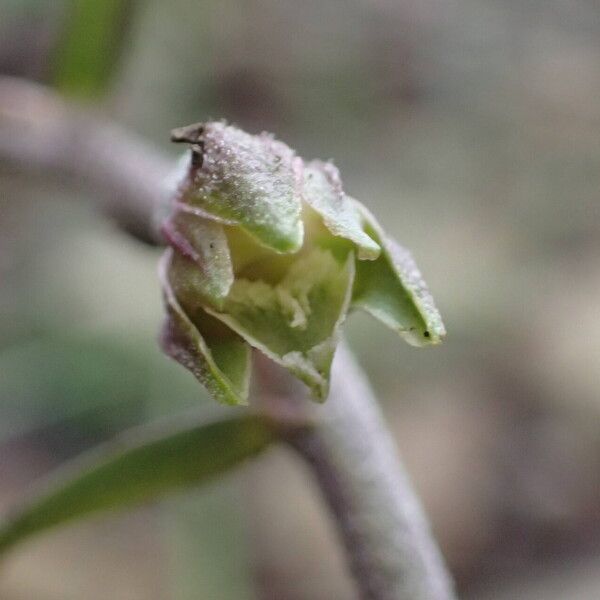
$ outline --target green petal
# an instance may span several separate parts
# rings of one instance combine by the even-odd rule
[[[220,122],[211,122],[175,131],[172,139],[192,143],[192,166],[188,183],[182,194],[181,201],[200,208],[221,220],[243,227],[262,244],[280,253],[293,253],[301,248],[303,240],[303,227],[301,219],[301,199],[299,194],[301,162],[290,148],[265,133],[254,136]]]
[[[170,249],[165,252],[161,264],[161,276],[167,315],[161,337],[161,345],[166,353],[193,373],[194,375],[216,400],[224,404],[235,405],[247,404],[250,368],[250,348],[240,337],[209,315],[200,306],[186,306],[187,314],[177,299],[170,280],[174,252]]]
[[[304,199],[322,218],[325,225],[333,235],[347,239],[356,245],[359,260],[375,260],[380,254],[382,248],[363,230],[361,216],[354,203],[344,193],[337,168],[333,164],[314,161],[305,166],[304,172],[304,185],[303,189]]]
[[[413,345],[420,346],[439,343],[446,333],[441,318],[420,272],[409,251],[387,237],[375,219],[361,204],[354,200],[365,218],[365,231],[381,244],[383,251],[378,259],[371,262],[357,261],[352,305],[363,309],[397,332]]]
[[[276,254],[258,243],[255,239],[238,226],[224,226],[233,265],[235,277],[252,280],[262,279],[274,283],[279,282],[289,268],[297,259],[298,254]]]
[[[252,345],[289,370],[309,386],[317,399],[324,400],[328,393],[331,364],[339,336],[339,329],[346,316],[350,300],[354,273],[354,257],[351,252],[344,264],[340,264],[329,251],[315,248],[298,259],[290,268],[284,279],[275,285],[261,281],[235,280],[222,312],[207,309],[210,313],[225,323]]]
[[[166,239],[176,251],[172,258],[170,269],[170,279],[176,295],[180,300],[185,297],[186,303],[196,305],[204,300],[219,307],[229,292],[234,279],[233,267],[227,240],[223,225],[179,210],[163,224],[162,231]]]

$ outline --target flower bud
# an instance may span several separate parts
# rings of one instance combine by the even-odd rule
[[[305,162],[288,147],[267,134],[254,136],[221,122],[208,122],[173,131],[173,141],[191,144],[181,167],[171,213],[162,228],[169,246],[161,262],[161,275],[167,315],[161,339],[164,350],[192,372],[217,401],[229,404],[245,404],[248,396],[251,348],[256,348],[307,384],[316,400],[327,398],[332,360],[346,316],[351,308],[362,308],[415,345],[437,344],[445,332],[438,311],[410,254],[386,236],[374,218],[362,205],[344,193],[337,169],[331,163]]]

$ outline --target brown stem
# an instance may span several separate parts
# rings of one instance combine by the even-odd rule
[[[282,435],[306,462],[318,483],[335,519],[362,600],[451,600],[454,596],[451,583],[418,501],[405,474],[375,399],[360,369],[348,351],[342,347],[337,354],[330,397],[323,407],[310,407],[289,388],[290,377],[282,377],[272,365],[263,362],[261,369],[264,409],[281,424]],[[35,84],[12,78],[0,78],[0,162],[9,162],[26,172],[39,171],[66,176],[91,191],[97,204],[134,236],[149,243],[162,243],[156,219],[165,205],[164,178],[170,169],[170,162],[161,154],[111,123],[69,105],[50,91]],[[299,422],[306,422],[307,410],[314,419],[314,425],[298,427]]]
[[[140,139],[109,121],[68,103],[43,86],[15,78],[0,77],[0,161],[14,166],[28,174],[39,172],[62,178],[85,188],[87,195],[91,192],[97,204],[122,227],[139,239],[151,243],[161,243],[161,238],[158,229],[158,216],[165,203],[164,179],[172,167],[172,161]]]

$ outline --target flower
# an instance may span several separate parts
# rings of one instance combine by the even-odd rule
[[[367,208],[344,193],[338,171],[331,163],[302,161],[288,146],[265,133],[255,136],[222,122],[209,122],[174,130],[172,140],[191,144],[179,169],[171,212],[162,229],[169,246],[161,262],[161,277],[167,315],[160,340],[166,353],[190,370],[216,400],[230,405],[247,403],[252,348],[257,349],[304,381],[317,401],[327,399],[332,359],[348,311],[361,307],[414,345],[437,344],[445,333],[441,318],[410,253],[388,238]]]

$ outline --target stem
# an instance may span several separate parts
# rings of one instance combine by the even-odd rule
[[[454,598],[453,586],[422,509],[398,456],[392,439],[369,384],[349,350],[341,343],[334,364],[331,393],[325,404],[313,411],[313,426],[298,428],[297,423],[303,421],[299,414],[306,405],[289,384],[284,393],[281,374],[273,374],[271,363],[261,362],[262,387],[267,399],[272,392],[267,408],[271,418],[282,423],[284,438],[302,457],[312,472],[329,507],[345,549],[349,566],[358,587],[361,600],[450,600]]]
[[[0,161],[15,166],[29,176],[33,173],[40,172],[80,186],[88,197],[91,191],[96,204],[123,228],[138,239],[148,243],[161,243],[157,218],[166,202],[165,178],[172,168],[172,161],[140,139],[109,121],[69,103],[47,88],[27,81],[9,77],[0,77]]]
[[[309,407],[308,402],[297,403],[297,393],[290,388],[290,376],[282,377],[272,363],[259,360],[264,396],[264,410],[280,424],[285,439],[304,459],[312,471],[330,508],[346,550],[349,563],[363,600],[451,600],[454,596],[451,583],[421,508],[397,455],[374,396],[361,371],[348,350],[342,346],[338,351],[334,367],[332,390],[328,402],[323,407]],[[141,241],[162,244],[156,220],[166,201],[163,180],[170,169],[170,160],[109,122],[69,105],[52,92],[38,85],[4,76],[0,81],[0,162],[9,162],[29,173],[40,170],[64,176],[92,191],[96,204],[114,218],[118,224]],[[314,425],[297,427],[298,421],[306,423],[307,410],[315,414]]]

